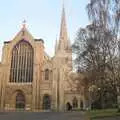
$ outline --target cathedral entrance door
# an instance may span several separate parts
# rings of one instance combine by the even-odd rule
[[[25,108],[25,96],[24,95],[21,91],[17,93],[16,98],[16,109],[19,110],[24,110]]]
[[[43,109],[46,110],[50,110],[51,108],[51,99],[49,95],[44,95],[43,100]]]

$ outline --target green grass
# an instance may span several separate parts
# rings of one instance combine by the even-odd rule
[[[89,115],[90,120],[96,120],[94,119],[98,118],[111,117],[120,116],[120,112],[117,112],[117,109],[103,109],[101,110],[92,110],[87,112],[88,117]]]

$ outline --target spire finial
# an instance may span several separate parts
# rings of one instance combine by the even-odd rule
[[[63,4],[62,8],[63,10],[63,14],[65,11],[65,1],[63,0]]]
[[[65,4],[64,0],[63,1],[63,9]]]

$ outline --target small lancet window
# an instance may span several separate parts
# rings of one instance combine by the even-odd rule
[[[49,69],[46,69],[45,72],[45,80],[49,80]]]

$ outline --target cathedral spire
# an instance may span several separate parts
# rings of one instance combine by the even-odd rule
[[[63,50],[68,48],[69,46],[68,36],[67,29],[66,21],[65,10],[64,4],[63,3],[62,15],[61,22],[60,35],[58,47],[59,50]]]

